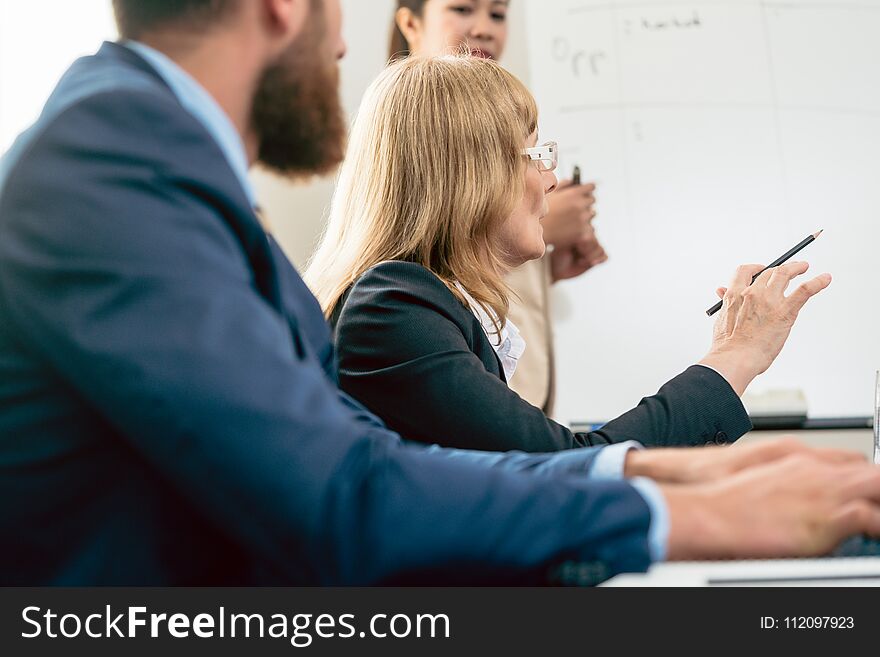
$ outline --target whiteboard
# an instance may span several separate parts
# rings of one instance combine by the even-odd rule
[[[704,313],[716,300],[714,289],[727,283],[738,263],[767,263],[819,228],[826,232],[800,255],[812,264],[812,273],[832,272],[833,285],[804,308],[785,349],[769,371],[754,381],[748,392],[798,388],[804,392],[811,417],[872,415],[874,373],[880,366],[880,266],[880,82],[880,0],[724,1],[526,0],[531,83],[541,109],[541,140],[556,139],[560,145],[560,177],[567,177],[576,163],[586,180],[597,181],[597,231],[611,258],[608,263],[575,280],[554,285],[558,394],[557,417],[564,422],[611,419],[705,354],[710,344],[712,321]]]

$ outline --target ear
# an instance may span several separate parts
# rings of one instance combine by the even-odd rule
[[[422,21],[410,8],[402,7],[395,12],[395,21],[399,29],[409,44],[411,50],[415,49],[419,41],[422,30]]]
[[[275,37],[279,37],[287,44],[296,39],[300,34],[306,22],[310,8],[310,0],[261,0],[264,8],[264,14],[267,26]]]

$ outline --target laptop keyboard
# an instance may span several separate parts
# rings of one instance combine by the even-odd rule
[[[848,539],[837,548],[830,556],[833,557],[880,557],[880,540],[863,536],[856,536]]]

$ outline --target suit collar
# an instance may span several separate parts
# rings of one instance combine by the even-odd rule
[[[117,60],[120,62],[138,69],[154,78],[170,93],[172,92],[166,81],[162,77],[146,60],[132,50],[119,43],[113,42],[104,42],[96,54],[98,58]]]

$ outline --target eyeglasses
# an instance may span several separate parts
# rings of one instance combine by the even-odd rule
[[[558,150],[557,143],[552,141],[539,146],[524,149],[520,152],[532,161],[536,163],[537,168],[541,171],[552,171],[556,169],[558,162]]]

